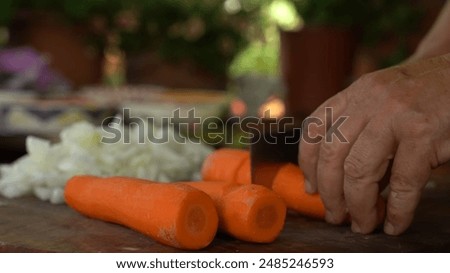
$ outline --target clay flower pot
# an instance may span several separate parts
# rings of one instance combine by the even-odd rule
[[[307,116],[326,100],[347,86],[350,79],[354,54],[356,47],[356,38],[353,32],[349,30],[327,27],[305,27],[299,31],[291,32],[281,31],[281,68],[283,80],[288,90],[286,98],[287,108],[288,115],[303,118]]]
[[[11,46],[30,46],[47,56],[50,66],[64,76],[76,88],[85,85],[99,82],[101,74],[101,54],[92,50],[88,43],[86,37],[88,30],[82,26],[73,26],[66,22],[61,18],[51,13],[43,12],[23,12],[15,19],[11,27]]]

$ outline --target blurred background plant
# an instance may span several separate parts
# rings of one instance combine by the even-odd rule
[[[127,54],[152,49],[157,50],[162,57],[170,61],[174,61],[187,58],[191,59],[201,66],[216,73],[225,73],[228,65],[234,57],[248,42],[247,30],[258,15],[260,6],[257,1],[229,1],[215,0],[193,0],[189,1],[177,0],[152,1],[142,0],[15,0],[2,0],[0,6],[0,24],[8,25],[18,12],[42,11],[54,13],[70,23],[86,26],[89,30],[88,40],[98,48],[103,49],[107,41],[107,37],[113,33],[119,34],[120,46]]]
[[[283,74],[281,62],[282,48],[281,37],[284,32],[300,32],[309,27],[322,27],[327,26],[350,30],[358,39],[355,61],[351,58],[353,74],[348,76],[347,83],[362,74],[400,62],[408,56],[435,18],[444,0],[216,0],[0,0],[0,47],[11,48],[32,47],[43,61],[71,83],[72,91],[100,83],[105,71],[114,70],[113,77],[103,83],[158,86],[170,88],[184,88],[183,91],[220,89],[226,97],[230,93],[236,100],[232,100],[228,110],[234,116],[259,115],[265,109],[271,109],[281,115],[287,111],[283,102],[283,94],[287,89],[282,79]],[[303,53],[310,57],[312,51],[318,55],[323,55],[322,48],[307,46]],[[296,63],[305,70],[314,70],[302,60]],[[423,24],[423,13],[429,17],[427,23]],[[112,63],[106,70],[105,60]],[[331,48],[337,48],[331,41]],[[323,63],[329,66],[327,58]],[[296,76],[300,74],[295,68]]]
[[[418,1],[402,0],[292,0],[297,13],[302,18],[303,22],[306,26],[328,26],[351,29],[358,35],[360,47],[367,48],[375,48],[384,42],[394,39],[396,44],[396,48],[379,61],[377,65],[381,68],[401,62],[411,53],[411,49],[408,49],[408,40],[419,26],[423,15],[423,7]]]
[[[305,26],[329,26],[353,30],[359,39],[359,46],[365,49],[376,48],[384,42],[392,40],[394,44],[393,49],[377,59],[376,68],[381,68],[399,63],[409,56],[412,50],[408,43],[411,36],[417,29],[421,21],[423,14],[421,5],[415,4],[408,0],[272,0],[263,2],[260,10],[261,14],[260,25],[263,32],[261,36],[254,36],[249,46],[239,54],[231,65],[230,72],[232,76],[241,75],[247,73],[260,73],[268,75],[279,75],[279,47],[280,43],[278,33],[280,29],[289,31],[298,30]]]
[[[268,75],[278,75],[279,42],[278,29],[288,30],[299,29],[303,24],[312,25],[331,25],[341,27],[349,27],[360,33],[361,40],[365,46],[375,46],[381,41],[394,36],[400,43],[396,50],[380,62],[380,66],[390,65],[404,59],[408,54],[406,39],[414,30],[420,20],[420,10],[408,0],[229,0],[166,0],[162,1],[130,0],[4,0],[0,2],[0,25],[8,26],[18,13],[26,11],[45,11],[57,14],[70,23],[83,25],[89,29],[89,41],[99,49],[103,49],[111,33],[119,33],[120,46],[127,54],[151,49],[157,51],[160,56],[169,61],[188,59],[216,74],[228,74],[233,77],[250,72]],[[7,38],[4,28],[0,32],[0,43]]]

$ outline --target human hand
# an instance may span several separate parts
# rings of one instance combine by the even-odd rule
[[[431,170],[450,159],[450,53],[436,58],[412,62],[372,73],[364,76],[349,87],[324,103],[311,115],[316,122],[304,123],[303,137],[300,143],[299,163],[306,177],[306,191],[310,193],[319,192],[327,210],[326,219],[329,223],[340,224],[346,219],[347,211],[352,217],[352,231],[365,234],[371,232],[377,227],[377,201],[381,189],[380,182],[392,163],[384,229],[386,234],[397,235],[405,231],[411,223],[423,189],[429,177]],[[335,122],[342,122],[338,129],[325,119]],[[326,108],[333,110],[333,116],[326,115]],[[319,141],[314,142],[315,136],[320,136]],[[348,117],[343,123],[343,117]]]

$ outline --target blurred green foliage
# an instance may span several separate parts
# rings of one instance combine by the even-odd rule
[[[3,25],[8,23],[11,19],[13,14],[12,10],[13,4],[13,0],[4,0],[0,1],[0,25]]]
[[[230,76],[237,77],[242,75],[251,73],[263,75],[277,75],[278,71],[279,55],[278,57],[279,49],[279,40],[264,43],[259,41],[251,43],[248,47],[239,54],[235,58],[230,67]]]
[[[183,60],[187,59],[216,74],[223,74],[227,73],[228,66],[235,56],[239,52],[248,44],[249,38],[247,30],[259,16],[260,3],[267,0],[230,0],[240,8],[229,12],[225,9],[223,0],[78,0],[0,0],[0,24],[8,25],[17,12],[34,10],[52,12],[62,17],[71,23],[85,25],[90,31],[89,40],[100,48],[104,48],[110,33],[120,34],[120,46],[124,51],[133,53],[145,50],[155,50],[164,58],[171,61]]]
[[[370,13],[370,0],[292,0],[297,11],[303,19],[305,23],[310,26],[323,26],[346,27],[352,27],[364,21],[367,17],[368,13]]]
[[[420,18],[420,10],[408,0],[0,0],[0,25],[8,25],[18,12],[25,10],[41,10],[59,15],[70,23],[83,25],[90,30],[89,40],[100,49],[104,48],[110,34],[119,34],[121,47],[125,52],[130,53],[152,50],[158,52],[161,57],[169,61],[190,60],[203,68],[220,75],[229,74],[234,77],[247,73],[273,75],[278,73],[279,40],[278,29],[291,29],[303,24],[311,26],[321,25],[350,28],[360,34],[363,45],[374,46],[391,36],[399,41],[399,50],[395,52],[386,60],[381,60],[382,65],[390,65],[400,61],[407,56],[406,41],[415,28]]]

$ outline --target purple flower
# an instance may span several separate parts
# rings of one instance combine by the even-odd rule
[[[35,89],[42,91],[47,91],[53,89],[69,89],[68,81],[50,67],[47,59],[34,49],[27,47],[23,47],[19,48],[13,48],[0,50],[0,74],[7,74],[12,76],[2,85],[9,89],[22,89],[30,85]]]

